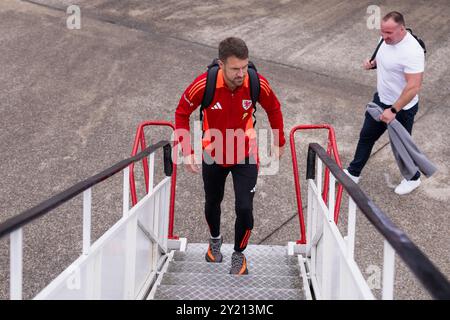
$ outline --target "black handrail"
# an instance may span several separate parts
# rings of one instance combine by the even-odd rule
[[[121,171],[132,163],[136,162],[147,156],[162,147],[163,149],[164,171],[166,176],[171,176],[173,167],[171,155],[171,144],[167,141],[161,141],[148,147],[138,154],[132,157],[123,160],[98,174],[76,184],[34,207],[27,210],[7,220],[0,225],[0,238],[7,235],[43,215],[56,208],[84,191],[101,182]]]
[[[343,186],[358,207],[367,218],[389,243],[427,290],[436,299],[450,299],[450,283],[446,278],[409,238],[406,234],[395,225],[383,212],[377,205],[370,200],[354,181],[350,179],[334,160],[330,158],[324,149],[316,143],[309,144],[307,163],[307,179],[315,179],[315,162],[316,154],[330,170],[334,176]]]

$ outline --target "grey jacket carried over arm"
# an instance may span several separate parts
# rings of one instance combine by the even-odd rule
[[[437,169],[435,165],[420,151],[412,139],[411,135],[407,131],[400,122],[394,119],[387,126],[391,147],[402,176],[407,180],[409,180],[420,170],[425,176],[429,177],[435,173]],[[367,111],[376,121],[380,121],[380,115],[383,113],[384,109],[371,101],[366,107]]]

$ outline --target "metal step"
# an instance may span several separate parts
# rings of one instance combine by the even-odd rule
[[[268,264],[293,265],[297,264],[297,258],[294,256],[288,256],[286,246],[260,246],[252,245],[247,247],[244,253],[248,261],[257,264]],[[174,261],[199,262],[205,262],[205,256],[208,246],[207,244],[189,244],[186,252],[175,252],[174,257]],[[231,261],[231,256],[234,250],[232,244],[223,244],[221,250],[223,257],[223,262],[228,263]]]
[[[250,275],[240,276],[225,274],[212,274],[190,273],[166,273],[163,278],[161,284],[166,285],[193,286],[201,286],[229,288],[230,287],[262,288],[281,289],[298,289],[302,287],[302,283],[300,277],[286,276],[260,276]]]
[[[301,289],[277,289],[265,288],[243,287],[238,288],[234,287],[227,287],[225,291],[224,288],[218,287],[186,286],[172,285],[160,285],[154,298],[156,300],[304,300],[305,298]]]
[[[156,289],[153,299],[166,300],[210,300],[304,300],[303,284],[297,257],[287,255],[287,248],[283,246],[249,245],[244,252],[247,258],[249,274],[240,276],[230,275],[229,271],[231,266],[231,256],[234,250],[233,244],[224,244],[221,249],[224,259],[222,263],[209,263],[205,261],[205,254],[208,247],[208,243],[194,243],[188,245],[185,252],[174,252],[173,259],[169,264]]]
[[[277,254],[280,255],[287,255],[287,247],[278,245],[248,245],[245,250],[244,253],[248,254],[263,255]],[[186,251],[190,253],[205,253],[208,247],[208,243],[188,243]],[[230,254],[234,251],[234,245],[229,243],[224,243],[221,248],[221,251]]]
[[[167,272],[178,273],[185,273],[228,274],[231,266],[231,262],[213,263],[201,262],[179,261],[172,261],[169,266]],[[297,265],[265,264],[256,264],[249,260],[247,262],[248,265],[249,275],[264,275],[271,276],[275,275],[280,276],[299,276],[299,268]]]

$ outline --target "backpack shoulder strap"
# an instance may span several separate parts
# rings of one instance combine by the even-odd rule
[[[259,99],[260,91],[260,84],[259,77],[257,73],[257,70],[254,64],[250,61],[249,60],[248,71],[250,86],[250,91],[252,103],[254,107],[255,108],[256,108],[256,104]]]
[[[370,61],[376,60],[375,59],[377,54],[381,46],[384,41],[383,37],[378,44],[370,59]],[[375,66],[370,69],[375,69],[377,68],[376,64]]]
[[[208,66],[205,91],[203,97],[200,110],[200,120],[202,120],[203,114],[203,110],[208,107],[212,103],[214,96],[215,91],[218,72],[219,68],[218,59],[214,59],[210,65],[208,65]]]
[[[249,61],[248,70],[250,89],[250,93],[253,107],[253,111],[252,115],[254,120],[253,123],[254,128],[256,124],[256,115],[255,117],[256,109],[256,103],[258,102],[260,93],[260,81],[259,77],[257,73],[257,70],[253,62]]]
[[[426,47],[424,41],[418,37],[418,36],[414,34],[411,28],[406,28],[407,31],[417,40],[419,44],[422,48],[423,49],[425,54],[427,53]]]

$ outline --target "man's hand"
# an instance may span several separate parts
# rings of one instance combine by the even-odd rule
[[[185,169],[189,172],[197,174],[200,172],[200,168],[195,162],[195,158],[194,154],[192,154],[185,157],[184,158]]]
[[[285,147],[285,145],[280,147],[275,145],[272,145],[272,150],[271,155],[275,157],[276,159],[280,159],[284,153]]]
[[[388,124],[393,120],[394,120],[396,115],[388,108],[389,109],[385,109],[383,113],[380,116],[380,120]]]
[[[366,59],[363,64],[363,67],[365,70],[369,70],[376,66],[376,62],[375,60],[371,61],[369,60],[371,59]]]

